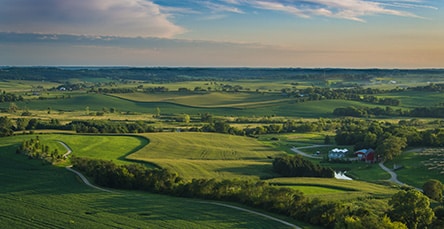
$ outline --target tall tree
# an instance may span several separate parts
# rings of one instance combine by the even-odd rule
[[[420,192],[412,189],[407,191],[402,190],[394,195],[392,197],[389,201],[391,208],[388,213],[389,217],[394,221],[399,221],[407,225],[407,227],[411,229],[424,228],[431,224],[434,216],[434,212],[430,206],[430,202],[428,198]]]
[[[423,186],[423,193],[431,199],[438,201],[442,201],[443,197],[443,193],[444,187],[442,183],[438,180],[434,179],[429,179]]]
[[[386,138],[377,146],[376,151],[379,155],[384,156],[382,157],[386,160],[390,160],[401,154],[402,150],[403,149],[407,146],[407,142],[406,138],[391,135]]]

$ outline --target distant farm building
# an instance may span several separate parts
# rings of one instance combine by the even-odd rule
[[[337,148],[330,150],[328,153],[328,158],[329,160],[340,159],[345,158],[345,157],[349,150],[347,149],[342,149]]]
[[[354,153],[357,158],[363,161],[367,162],[372,163],[376,161],[375,152],[373,149],[369,148],[370,149],[363,149],[359,150]]]

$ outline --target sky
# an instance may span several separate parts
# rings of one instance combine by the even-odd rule
[[[126,66],[149,67],[249,67],[366,68],[444,68],[444,0],[212,0],[33,0],[0,0],[0,66]]]

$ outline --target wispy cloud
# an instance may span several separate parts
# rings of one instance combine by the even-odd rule
[[[421,18],[421,16],[415,14],[412,9],[420,8],[437,9],[435,6],[430,5],[424,0],[215,0],[213,1],[198,1],[203,5],[214,12],[248,13],[255,9],[282,12],[294,15],[299,17],[306,18],[318,16],[351,20],[364,22],[366,16],[383,15],[390,15],[402,17],[408,17]]]
[[[0,31],[5,31],[35,33],[79,34],[100,35],[107,35],[127,37],[170,37],[185,32],[183,28],[173,23],[170,19],[170,15],[164,12],[161,7],[151,1],[141,0],[77,0],[73,1],[57,0],[39,0],[37,4],[35,0],[0,0]]]
[[[236,7],[229,5],[217,3],[212,2],[208,1],[204,1],[206,2],[202,2],[202,4],[212,11],[215,12],[225,12],[242,14],[244,13],[242,10]],[[230,0],[231,4],[236,4],[236,2],[235,1],[231,1]]]

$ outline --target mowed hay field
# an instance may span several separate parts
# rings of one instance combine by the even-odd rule
[[[175,133],[156,133],[142,134],[151,141],[147,146],[136,152],[127,156],[128,159],[149,162],[178,173],[181,176],[187,179],[198,178],[238,178],[242,177],[259,178],[263,178],[273,176],[272,169],[272,158],[284,153],[262,144],[252,138],[222,134],[208,133],[182,132],[184,133],[173,132]]]
[[[85,157],[95,159],[111,160],[118,164],[131,163],[125,159],[125,156],[137,151],[138,150],[148,144],[148,140],[145,138],[140,136],[120,135],[87,135],[46,133],[48,134],[30,135],[20,135],[1,139],[10,139],[9,141],[13,142],[17,147],[25,140],[38,137],[42,144],[47,145],[52,149],[56,149],[63,155],[67,150],[60,142],[65,143],[72,151],[72,155],[79,157]]]
[[[0,228],[6,229],[27,228],[127,228],[289,228],[288,226],[261,216],[242,211],[197,200],[144,193],[118,190],[118,193],[110,193],[97,190],[85,185],[77,176],[64,168],[48,165],[44,165],[38,160],[29,160],[25,156],[15,154],[15,143],[11,144],[10,140],[0,141]],[[289,221],[284,216],[280,218]]]

